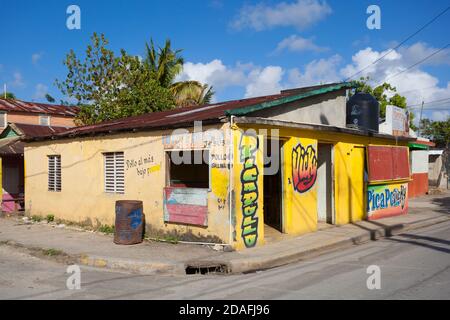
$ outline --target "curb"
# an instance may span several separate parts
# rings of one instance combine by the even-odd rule
[[[84,254],[82,254],[77,261],[79,264],[92,267],[100,268],[104,268],[112,270],[124,271],[128,272],[151,275],[152,274],[164,273],[165,274],[185,274],[185,268],[183,263],[174,264],[158,262],[144,262],[133,260],[117,259],[113,259],[105,257],[92,256]]]
[[[448,221],[450,221],[450,217],[443,216],[430,219],[426,219],[413,222],[382,227],[367,231],[362,235],[355,236],[327,244],[327,245],[312,249],[302,251],[294,250],[290,250],[274,256],[264,258],[236,259],[222,263],[226,265],[230,274],[244,273],[248,273],[265,270],[281,266],[322,255],[337,249],[342,249],[380,239],[385,238],[412,230],[423,228]]]

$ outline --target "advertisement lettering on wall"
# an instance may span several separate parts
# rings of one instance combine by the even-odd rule
[[[399,215],[407,213],[408,207],[408,183],[401,183],[399,184],[369,185],[367,189],[367,212],[369,221],[381,218]]]

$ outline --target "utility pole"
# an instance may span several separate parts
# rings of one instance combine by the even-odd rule
[[[419,122],[418,133],[418,137],[420,137],[421,126],[422,116],[424,103],[423,99],[422,101],[420,115]]]

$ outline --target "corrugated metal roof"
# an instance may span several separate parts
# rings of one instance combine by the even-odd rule
[[[12,137],[14,138],[9,138],[1,139],[0,142],[0,155],[8,155],[23,154],[24,150],[24,147],[25,143],[21,141],[19,137]]]
[[[72,127],[52,126],[48,126],[28,124],[18,123],[9,123],[10,127],[19,135],[26,138],[38,137],[47,136],[54,134],[59,133],[66,131]]]
[[[59,138],[110,133],[113,132],[165,128],[180,126],[192,123],[195,121],[208,121],[217,122],[223,118],[235,114],[242,115],[248,112],[252,112],[317,95],[352,87],[351,83],[335,83],[313,87],[310,91],[298,93],[294,90],[288,91],[284,91],[278,94],[264,96],[199,106],[191,106],[173,109],[167,111],[157,112],[136,116],[103,122],[98,124],[76,127],[63,132],[44,137],[39,137],[42,139],[30,139],[33,140],[40,140],[52,138]]]
[[[0,111],[28,112],[32,113],[36,113],[74,117],[79,111],[79,107],[70,106],[56,105],[40,103],[31,102],[27,102],[19,100],[7,99],[0,99]]]

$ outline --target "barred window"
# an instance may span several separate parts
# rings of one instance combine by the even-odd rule
[[[124,152],[109,152],[104,154],[104,161],[105,183],[105,193],[113,193],[124,194]]]
[[[61,156],[59,155],[51,155],[49,156],[48,157],[48,190],[51,191],[57,191],[57,192],[61,191]]]

